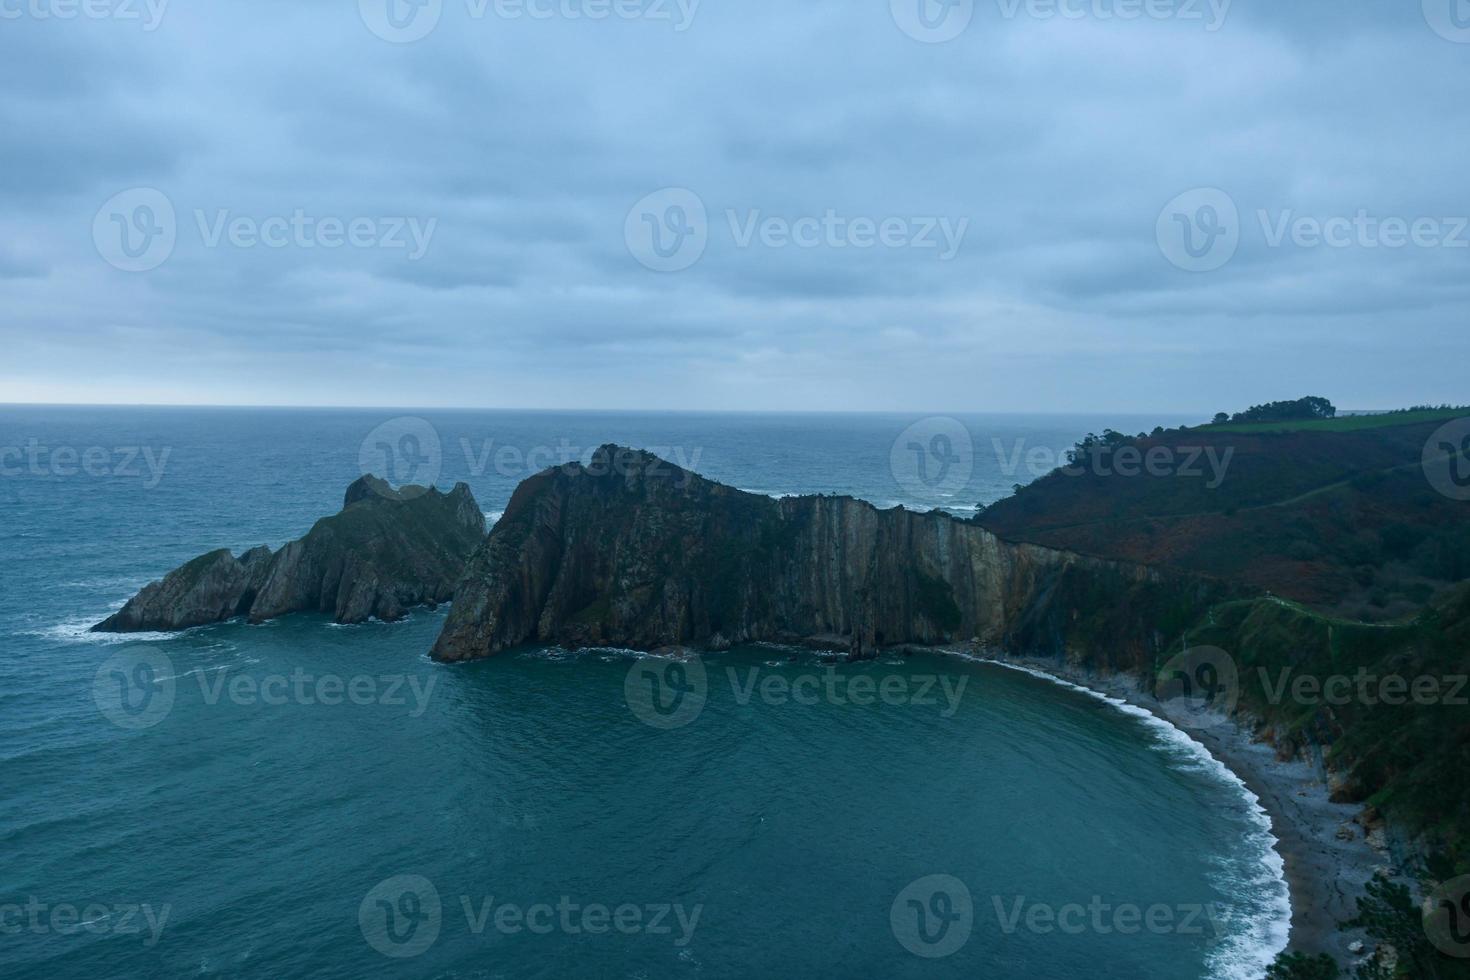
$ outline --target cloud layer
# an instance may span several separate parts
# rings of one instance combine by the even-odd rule
[[[1449,0],[1348,9],[1324,0],[985,0],[777,3],[766,0],[257,0],[184,5],[132,0],[0,0],[0,298],[0,401],[39,400],[525,407],[1213,411],[1312,391],[1354,408],[1465,399],[1461,368],[1470,349],[1469,33]]]

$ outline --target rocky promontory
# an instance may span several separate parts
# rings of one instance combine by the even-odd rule
[[[1208,582],[1034,545],[1008,542],[980,526],[943,513],[880,509],[852,497],[810,496],[775,499],[717,484],[645,452],[609,445],[598,450],[589,463],[555,467],[525,480],[471,563],[432,655],[443,662],[483,658],[527,642],[577,647],[617,646],[644,650],[683,645],[715,647],[759,641],[808,643],[841,649],[861,658],[887,646],[930,645],[969,639],[1060,651],[1104,634],[1120,655],[1142,660],[1157,641],[1138,614],[1160,609],[1188,592],[1191,604],[1218,589]]]
[[[401,619],[413,606],[433,605],[450,600],[468,561],[485,538],[485,519],[468,486],[462,483],[446,494],[432,488],[404,487],[396,491],[377,477],[364,476],[348,487],[341,512],[318,521],[306,535],[274,552],[262,545],[237,557],[224,549],[202,555],[147,586],[114,615],[93,628],[96,632],[173,631],[243,616],[255,624],[297,611],[328,612],[340,623]]]

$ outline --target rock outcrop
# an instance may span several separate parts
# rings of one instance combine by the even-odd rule
[[[447,494],[431,488],[405,487],[396,491],[377,477],[363,476],[348,488],[341,513],[319,520],[307,535],[273,552],[260,546],[236,558],[227,550],[214,551],[194,559],[145,588],[114,615],[92,629],[98,632],[173,631],[243,616],[256,623],[299,611],[330,612],[338,623],[401,619],[411,607],[449,601],[469,559],[485,538],[485,519],[467,485],[460,484]]]
[[[800,642],[843,648],[860,657],[885,646],[977,640],[1063,650],[1089,633],[1128,632],[1111,638],[1120,648],[1144,650],[1154,639],[1141,633],[1139,613],[1167,603],[1175,592],[1212,588],[1196,581],[1173,581],[1150,569],[1005,541],[978,525],[942,514],[880,509],[851,497],[813,496],[772,499],[712,482],[644,452],[604,445],[586,466],[573,464],[544,471],[523,482],[470,565],[432,656],[444,662],[483,658],[528,642],[649,649],[679,645],[721,646],[755,641]]]

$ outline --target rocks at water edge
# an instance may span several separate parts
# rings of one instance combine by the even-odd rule
[[[486,536],[485,518],[467,485],[462,483],[446,494],[436,489],[408,486],[395,491],[382,479],[365,475],[348,487],[341,512],[318,521],[306,535],[274,552],[262,545],[237,557],[224,549],[201,555],[141,590],[120,611],[92,629],[97,632],[173,631],[243,616],[255,624],[297,611],[329,612],[338,623],[401,619],[412,607],[449,601],[468,561]]]

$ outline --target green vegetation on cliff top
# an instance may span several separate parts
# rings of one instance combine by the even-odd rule
[[[1430,422],[1441,423],[1470,414],[1470,408],[1441,407],[1368,414],[1341,415],[1336,417],[1273,421],[1233,422],[1201,426],[1196,429],[1214,432],[1290,432],[1294,431],[1337,432],[1361,431]]]
[[[1344,423],[1342,430],[1311,428],[1319,423],[1303,422],[1293,431],[1258,426],[1214,425],[1130,437],[1108,432],[1085,440],[1076,451],[1074,464],[1053,472],[984,509],[975,520],[1004,538],[1211,576],[1241,583],[1347,618],[1381,622],[1410,619],[1436,595],[1470,576],[1470,503],[1442,494],[1426,477],[1423,462],[1427,443],[1447,418],[1470,413],[1436,410],[1322,420],[1321,425]],[[1152,453],[1164,462],[1152,469],[1126,465]]]

